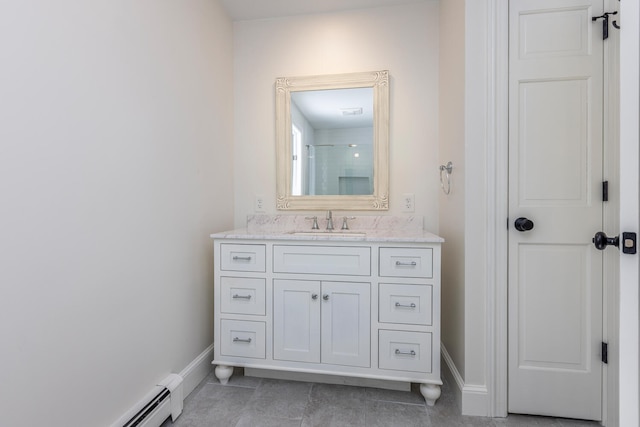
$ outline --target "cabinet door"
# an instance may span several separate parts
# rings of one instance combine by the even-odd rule
[[[274,314],[273,321],[273,335],[274,359],[316,363],[320,362],[320,281],[284,280],[274,280],[273,295]]]
[[[322,329],[321,337],[322,363],[352,366],[370,367],[370,283],[334,282],[322,282]]]

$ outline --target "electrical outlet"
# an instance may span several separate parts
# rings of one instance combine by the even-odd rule
[[[405,193],[404,195],[403,193],[402,204],[402,211],[405,212],[414,212],[415,208],[415,201],[414,194],[410,193]]]
[[[264,197],[260,195],[256,195],[255,198],[254,209],[256,213],[263,213],[265,212],[264,201]]]

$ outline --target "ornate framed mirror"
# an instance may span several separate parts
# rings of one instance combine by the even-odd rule
[[[389,210],[389,75],[388,71],[298,77],[283,77],[276,80],[277,210]]]

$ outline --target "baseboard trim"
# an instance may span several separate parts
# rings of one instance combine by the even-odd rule
[[[476,416],[489,417],[488,404],[489,396],[487,387],[483,385],[465,385],[462,392],[463,396],[462,401],[462,415]]]
[[[454,387],[454,391],[458,405],[461,409],[462,415],[490,417],[489,410],[489,394],[486,385],[479,385],[465,384],[464,380],[447,350],[445,346],[441,342],[441,352],[444,363],[443,373]]]
[[[211,362],[213,358],[214,347],[212,343],[186,367],[179,375],[184,379],[183,386],[183,390],[185,399],[209,374],[212,370]]]

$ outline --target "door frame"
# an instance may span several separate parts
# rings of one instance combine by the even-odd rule
[[[625,89],[620,96],[620,174],[621,178],[620,189],[621,194],[620,221],[621,230],[636,232],[640,231],[640,194],[639,183],[640,155],[639,151],[640,133],[638,122],[640,115],[640,83],[639,79],[640,67],[640,7],[637,1],[625,1],[620,4],[622,29],[621,36],[620,79]],[[638,403],[640,399],[639,334],[639,284],[640,267],[639,254],[634,255],[621,255],[620,264],[620,372],[624,372],[625,380],[619,383],[620,406],[619,413],[620,425],[640,425],[640,417]]]
[[[488,397],[488,415],[494,417],[507,417],[508,367],[508,231],[505,225],[505,220],[508,216],[508,132],[509,104],[508,91],[509,2],[502,0],[486,0],[486,19],[485,44],[490,55],[486,63],[487,88],[486,97],[486,178],[488,218],[493,218],[487,225],[487,253],[492,255],[487,257],[487,321],[486,326],[487,346],[486,365]],[[618,376],[605,376],[603,378],[603,423],[607,423],[608,413],[612,409],[607,393],[609,388],[618,389]],[[602,331],[610,337],[619,334],[617,330]],[[611,304],[602,308],[606,317]],[[611,0],[605,0],[606,8]],[[638,372],[636,348],[636,372]],[[636,264],[636,279],[639,272]],[[638,12],[636,4],[634,12]]]

